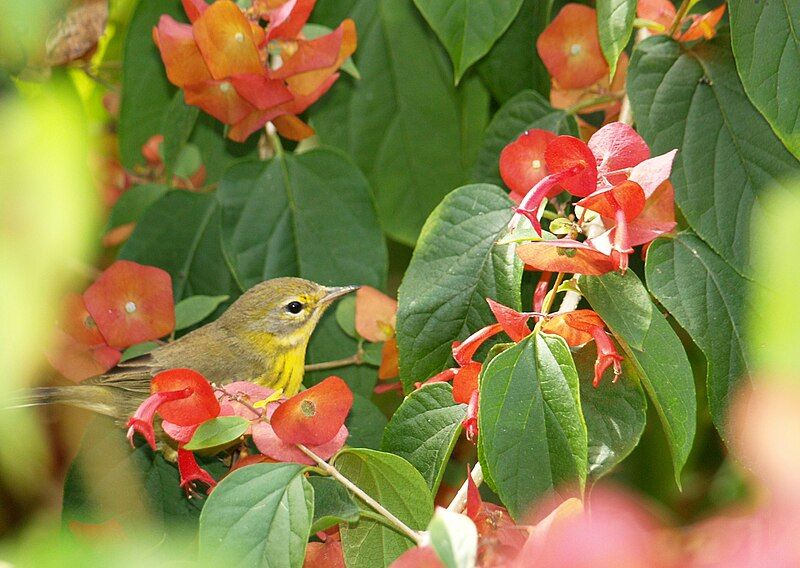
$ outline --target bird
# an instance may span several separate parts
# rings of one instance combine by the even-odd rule
[[[123,426],[150,394],[151,379],[159,372],[175,368],[188,368],[200,373],[213,384],[222,385],[237,381],[248,381],[277,390],[282,389],[284,396],[292,396],[300,390],[304,372],[306,350],[310,337],[326,309],[337,299],[359,288],[355,286],[328,287],[298,277],[282,277],[264,281],[247,290],[217,319],[173,341],[160,346],[146,354],[120,363],[106,373],[86,380],[75,386],[43,387],[29,390],[16,400],[15,408],[59,403],[86,409],[112,418]]]

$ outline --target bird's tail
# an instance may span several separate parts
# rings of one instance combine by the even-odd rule
[[[114,417],[118,416],[119,414],[113,395],[108,389],[102,386],[90,385],[80,385],[78,386],[44,387],[29,389],[15,393],[7,400],[9,404],[6,408],[11,409],[53,404],[62,404],[87,409],[94,412]]]

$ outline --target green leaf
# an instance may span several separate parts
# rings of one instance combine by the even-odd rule
[[[176,301],[195,295],[226,295],[237,296],[242,291],[236,284],[223,254],[219,230],[220,216],[219,208],[214,196],[183,191],[174,191],[166,194],[145,212],[133,233],[120,251],[119,258],[159,267],[170,273],[173,283],[173,291]]]
[[[355,328],[355,307],[356,301],[354,295],[349,295],[338,301],[336,308],[336,320],[342,330],[349,336],[355,339],[358,339],[358,334]]]
[[[200,557],[211,565],[242,565],[274,568],[281,567],[302,567],[313,516],[314,502],[313,488],[303,476],[303,466],[285,463],[271,464],[253,464],[236,470],[222,480],[209,497],[200,519],[199,543]]]
[[[477,560],[478,534],[477,529],[473,521],[465,515],[453,512],[439,506],[428,527],[428,531],[430,535],[431,545],[446,568],[474,568]]]
[[[264,162],[245,162],[231,167],[220,182],[216,195],[222,210],[222,233],[225,250],[239,281],[247,288],[266,279],[282,276],[298,276],[326,285],[364,284],[379,288],[383,287],[387,270],[387,253],[366,180],[356,167],[339,152],[328,149],[316,149],[300,155],[289,154]],[[323,317],[307,350],[309,362],[331,361],[354,355],[357,341],[346,335],[336,323],[334,310]],[[352,366],[337,373],[361,394],[369,396],[377,378],[375,368]],[[328,376],[329,372],[318,372],[309,377],[312,382]]]
[[[703,42],[687,50],[665,37],[651,38],[641,43],[634,52],[628,76],[628,89],[638,129],[655,155],[679,148],[671,178],[675,189],[676,201],[693,231],[738,272],[744,275],[750,274],[748,222],[754,210],[760,207],[760,195],[767,186],[779,185],[800,167],[800,163],[784,147],[761,115],[747,99],[736,71],[727,36],[721,35],[711,41]]]
[[[191,439],[183,448],[192,451],[216,447],[225,445],[238,439],[246,432],[250,425],[250,421],[238,416],[220,416],[203,422],[195,431]]]
[[[339,482],[331,478],[312,476],[307,479],[314,489],[314,515],[310,533],[314,534],[327,529],[339,523],[353,523],[359,520],[360,509],[348,490]]]
[[[432,383],[421,387],[407,396],[392,417],[383,434],[382,450],[395,454],[407,460],[422,474],[432,494],[436,494],[449,459],[461,432],[461,423],[466,415],[466,406],[453,402],[452,387],[449,383]]]
[[[489,88],[494,98],[502,104],[521,91],[528,89],[533,89],[545,97],[549,97],[550,85],[550,77],[537,52],[536,41],[549,22],[553,0],[523,0],[522,6],[513,22],[488,53],[478,64],[477,68],[483,81]]]
[[[103,417],[94,419],[85,434],[79,450],[68,471],[64,486],[62,522],[65,526],[71,521],[94,524],[112,520],[119,522],[128,534],[140,535],[143,521],[151,521],[146,528],[153,531],[148,538],[165,539],[169,543],[196,530],[204,498],[188,500],[179,485],[180,479],[176,466],[165,461],[161,453],[155,453],[145,444],[131,451],[123,430],[110,419]]]
[[[339,454],[334,463],[340,472],[413,530],[423,530],[433,515],[433,500],[426,484],[419,472],[408,462],[396,455],[365,449],[348,449]],[[357,523],[340,528],[343,550],[348,568],[374,568],[389,565],[406,550],[414,545],[410,539],[389,525],[363,516]]]
[[[185,329],[201,322],[213,313],[221,304],[229,299],[228,295],[212,296],[205,296],[199,295],[189,297],[182,300],[175,305],[175,329],[180,330]]]
[[[124,192],[114,205],[108,220],[105,230],[106,232],[116,227],[129,223],[138,221],[151,204],[159,200],[168,190],[167,186],[160,184],[145,184],[132,187]]]
[[[122,354],[121,361],[126,361],[148,353],[159,346],[160,344],[153,341],[148,341],[136,344],[124,350]]]
[[[646,424],[646,399],[636,372],[630,368],[631,362],[623,361],[621,375],[615,384],[611,382],[610,377],[606,376],[597,388],[592,386],[596,353],[595,343],[590,343],[574,354],[574,360],[579,379],[582,411],[586,422],[588,437],[588,474],[594,482],[608,473],[631,453],[637,446]]]
[[[578,377],[569,349],[561,337],[535,334],[493,358],[484,370],[480,381],[479,436],[478,440],[482,466],[489,474],[501,500],[515,519],[521,519],[534,502],[555,492],[581,494],[587,474],[587,430],[581,411]]]
[[[164,137],[162,145],[162,151],[167,179],[171,179],[170,173],[174,172],[179,175],[177,171],[177,164],[182,150],[186,145],[196,125],[200,112],[199,108],[187,105],[184,99],[183,91],[177,91],[164,117],[161,130]],[[197,168],[187,173],[192,174]]]
[[[551,131],[561,134],[578,135],[578,129],[574,117],[561,110],[553,109],[541,95],[533,91],[523,91],[505,103],[494,116],[486,131],[484,142],[476,160],[471,179],[476,182],[491,183],[504,187],[499,171],[499,157],[503,148],[528,129],[537,128]]]
[[[504,0],[493,2],[484,2],[469,0],[415,0],[416,5],[447,50],[452,61],[457,84],[467,69],[487,53],[494,43],[505,31],[514,19],[522,4],[522,0]]]
[[[400,360],[400,376],[408,392],[416,381],[422,381],[443,370],[451,359],[451,342],[466,338],[469,334],[494,321],[485,298],[489,297],[514,309],[520,309],[521,263],[515,254],[515,245],[495,246],[512,215],[512,203],[500,188],[487,185],[471,185],[459,188],[447,196],[431,215],[426,223],[398,293],[397,337]]]
[[[619,57],[629,42],[633,29],[633,22],[636,16],[637,0],[598,0],[596,5],[599,37],[601,49],[610,69],[609,76],[613,78]]]
[[[387,424],[387,418],[380,409],[371,400],[360,394],[355,393],[351,411],[346,420],[346,425],[349,431],[347,442],[348,446],[375,449],[380,447],[384,429]]]
[[[647,291],[636,275],[630,270],[623,276],[617,273],[610,273],[597,277],[581,277],[580,288],[586,299],[612,331],[632,364],[631,368],[644,387],[659,414],[671,451],[676,482],[680,487],[680,474],[691,450],[696,430],[697,414],[694,380],[691,367],[681,342],[665,318],[649,298]]]
[[[166,14],[181,22],[185,22],[186,18],[180,2],[176,0],[140,0],[128,27],[122,62],[124,72],[122,76],[120,113],[118,130],[121,162],[128,169],[133,169],[135,165],[145,163],[141,151],[142,145],[152,136],[161,132],[164,113],[171,105],[177,89],[168,82],[160,55],[152,37],[152,29],[156,26],[161,15]]]
[[[787,96],[787,93],[800,93],[800,75],[796,72],[800,67],[800,42],[797,25],[800,20],[800,4],[787,0],[780,2],[741,0],[728,0],[733,52],[744,88],[752,102],[766,118],[777,135],[794,155],[800,158],[800,101],[797,96]]]
[[[744,320],[749,306],[748,281],[738,274],[735,270],[693,233],[686,230],[673,239],[657,239],[648,250],[646,267],[647,283],[651,292],[689,334],[706,356],[709,406],[714,423],[724,440],[729,441],[726,433],[727,411],[740,382],[752,371],[747,354],[747,345],[744,335]]]
[[[190,143],[183,146],[179,152],[174,165],[174,174],[179,177],[184,178],[188,178],[199,170],[202,165],[202,157],[199,148],[195,145]]]
[[[349,77],[341,77],[329,94],[310,109],[309,117],[322,142],[345,150],[367,176],[374,192],[381,225],[388,236],[404,244],[413,245],[427,216],[450,190],[464,183],[488,117],[488,95],[476,77],[467,79],[457,91],[444,52],[410,0],[322,0],[317,3],[314,16],[317,23],[334,26],[345,17],[354,18],[359,34],[359,47],[354,56],[363,79],[356,81]]]

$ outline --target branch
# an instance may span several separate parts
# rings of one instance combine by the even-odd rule
[[[422,542],[422,535],[409,527],[379,503],[351,481],[339,472],[334,466],[330,465],[308,448],[301,444],[296,444],[299,449],[317,463],[319,467],[332,477],[341,483],[377,512],[384,517],[402,533],[412,540],[419,546]]]

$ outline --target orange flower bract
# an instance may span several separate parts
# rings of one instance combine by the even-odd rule
[[[609,68],[602,54],[598,36],[596,10],[585,6],[571,3],[566,5],[539,36],[536,43],[538,53],[551,76],[562,88],[569,89],[588,87],[609,73]]]

